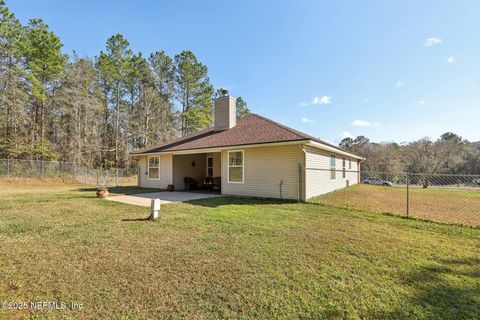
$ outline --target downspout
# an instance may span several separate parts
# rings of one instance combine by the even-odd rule
[[[303,157],[302,164],[299,163],[298,168],[298,193],[297,191],[298,202],[305,201],[306,199],[306,155],[305,145],[299,145],[303,153]],[[305,199],[303,199],[303,196],[302,191],[303,191],[305,195]],[[303,180],[302,177],[303,176],[305,177]],[[303,184],[303,189],[302,187]]]
[[[279,186],[280,199],[283,200],[283,195],[282,190],[283,180],[279,180],[278,182]]]
[[[228,177],[225,177],[227,176],[223,174],[224,172],[223,155],[223,150],[220,150],[220,187],[220,194],[223,195],[224,193],[224,187],[221,187],[226,185],[224,182],[224,180],[227,181]]]

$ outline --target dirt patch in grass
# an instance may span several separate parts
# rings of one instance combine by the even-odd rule
[[[409,199],[409,215],[412,217],[441,222],[473,226],[480,226],[480,190],[439,189],[431,188],[424,189],[420,188],[411,188]],[[361,184],[333,192],[317,197],[310,199],[309,201],[328,205],[386,213],[391,213],[407,216],[407,194],[405,188],[377,186]]]

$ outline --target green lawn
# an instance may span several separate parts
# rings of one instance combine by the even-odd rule
[[[97,199],[92,190],[73,185],[32,185],[27,193],[25,185],[0,184],[0,301],[71,301],[83,304],[83,310],[18,311],[0,310],[0,318],[93,318],[97,319],[182,318],[208,319],[215,318],[289,319],[298,318],[331,318],[374,319],[385,318],[480,319],[480,229],[436,224],[365,212],[358,212],[311,204],[286,203],[240,198],[220,198],[163,206],[160,220],[153,222],[144,220],[150,209]]]
[[[426,189],[420,188],[410,188],[410,198],[409,196],[410,209],[409,216],[417,218],[441,222],[463,225],[480,227],[480,189],[451,189],[430,187]],[[324,195],[312,198],[308,201],[329,205],[354,209],[368,210],[385,213],[391,213],[406,216],[406,210],[407,197],[406,188],[378,186],[372,185],[358,184],[347,188],[341,189]]]

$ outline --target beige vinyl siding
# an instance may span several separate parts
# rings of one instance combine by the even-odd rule
[[[148,179],[148,156],[140,156],[138,160],[139,172],[139,177],[138,181],[140,187],[151,188],[167,188],[167,184],[172,184],[172,155],[160,155],[160,179]]]
[[[335,154],[336,158],[336,178],[333,180],[331,179],[330,164],[332,152],[330,152],[310,147],[305,147],[305,179],[306,199],[346,187],[347,183],[351,185],[358,183],[358,167],[357,160],[340,154]],[[344,179],[342,174],[343,157],[345,157],[346,163],[346,176]],[[352,162],[352,168],[349,170],[349,158]]]
[[[173,183],[175,190],[184,190],[185,186],[184,177],[192,177],[199,183],[199,187],[203,183],[206,175],[206,153],[200,153],[197,154],[173,155]],[[195,162],[195,166],[192,166],[192,162]]]
[[[280,198],[279,180],[283,180],[282,189],[282,195],[284,199],[297,199],[298,195],[299,186],[298,163],[303,165],[304,155],[301,145],[288,145],[282,146],[252,147],[238,150],[244,150],[244,179],[243,183],[228,183],[228,150],[223,150],[222,155],[222,194]]]

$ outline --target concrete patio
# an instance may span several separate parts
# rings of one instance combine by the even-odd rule
[[[107,198],[107,200],[119,202],[134,205],[149,207],[151,204],[151,199],[159,198],[162,204],[172,203],[211,198],[219,197],[222,195],[216,194],[201,193],[185,192],[158,192],[154,193],[147,193],[128,195],[112,196]]]

